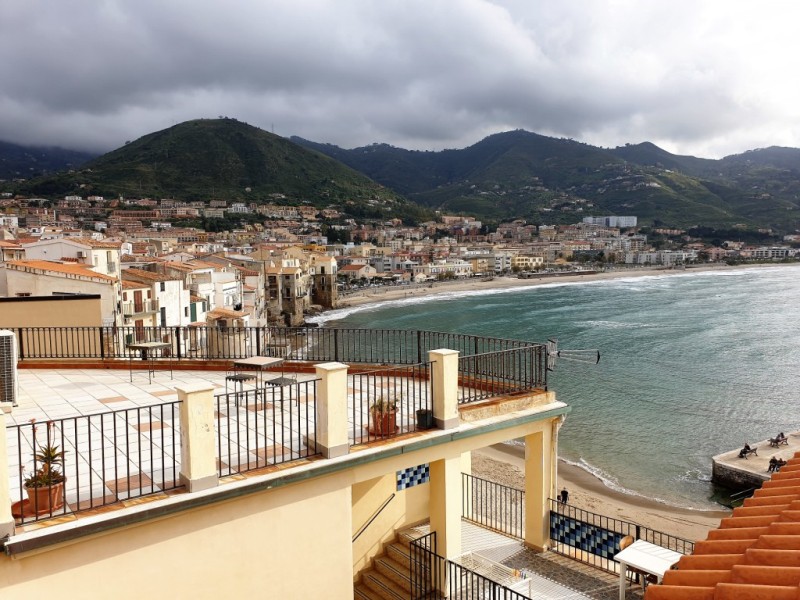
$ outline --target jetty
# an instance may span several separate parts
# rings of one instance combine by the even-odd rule
[[[770,479],[769,462],[771,457],[786,460],[793,457],[800,449],[800,432],[792,432],[787,435],[786,442],[776,446],[772,445],[769,439],[750,444],[751,448],[755,448],[757,452],[749,455],[746,459],[739,456],[741,447],[712,457],[712,482],[729,488],[742,490],[753,488],[760,488],[763,482]]]

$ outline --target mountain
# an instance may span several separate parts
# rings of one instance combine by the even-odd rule
[[[94,154],[54,147],[31,147],[0,141],[0,179],[8,180],[21,178],[28,179],[71,168],[76,168],[98,156]]]
[[[770,148],[715,160],[671,154],[649,142],[607,150],[567,139],[556,139],[520,130],[495,134],[465,149],[436,152],[410,151],[380,143],[350,150],[292,137],[295,142],[328,155],[421,204],[441,211],[470,213],[485,219],[526,218],[534,222],[574,222],[587,214],[636,215],[643,224],[662,224],[683,227],[698,225],[724,227],[740,224],[773,228],[783,232],[797,229],[800,192],[800,150]]]
[[[145,136],[91,161],[78,170],[32,181],[23,189],[31,194],[53,196],[75,193],[83,195],[167,198],[186,200],[225,199],[231,201],[298,203],[305,202],[322,207],[335,207],[351,215],[374,217],[419,215],[423,212],[394,192],[325,155],[299,146],[286,139],[234,119],[224,118],[189,121]]]

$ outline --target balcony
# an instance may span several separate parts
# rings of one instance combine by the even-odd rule
[[[132,301],[122,303],[122,313],[124,317],[133,317],[139,315],[145,315],[159,312],[159,303],[158,299],[148,299],[140,302]]]

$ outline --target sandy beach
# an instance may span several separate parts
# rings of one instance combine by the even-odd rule
[[[704,511],[673,507],[641,497],[622,493],[607,487],[601,480],[584,470],[560,460],[558,466],[558,491],[565,487],[569,492],[569,503],[579,508],[609,517],[629,521],[688,540],[695,541],[705,539],[709,530],[718,527],[720,519],[730,515],[730,510]],[[522,447],[499,444],[473,453],[472,460],[473,475],[519,489],[524,489],[524,451]]]
[[[470,279],[397,286],[368,288],[342,295],[336,308],[348,308],[373,303],[412,298],[422,298],[445,293],[530,287],[547,284],[560,283],[571,283],[606,280],[632,277],[674,275],[715,271],[738,270],[745,268],[756,268],[765,265],[731,266],[723,265],[704,265],[685,268],[627,268],[589,274],[562,276],[552,275],[534,279],[521,279],[514,276],[496,277],[489,279]]]
[[[630,521],[692,541],[705,539],[709,530],[718,527],[720,519],[729,515],[731,510],[705,511],[674,507],[642,497],[621,493],[606,486],[600,479],[578,467],[559,460],[557,489],[568,488],[569,502],[577,507],[609,517]],[[413,286],[402,286],[383,288],[371,288],[350,294],[342,298],[340,307],[345,308],[412,297],[418,298],[453,292],[517,288],[564,282],[581,282],[645,276],[661,276],[762,267],[766,265],[731,266],[723,265],[706,265],[681,269],[650,268],[620,269],[599,273],[562,277],[545,277],[537,279],[521,279],[514,277],[496,277],[490,280],[464,280]],[[473,474],[516,488],[524,488],[524,468],[522,448],[506,445],[497,445],[473,453]]]

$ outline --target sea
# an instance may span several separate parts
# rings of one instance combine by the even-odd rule
[[[778,266],[631,276],[596,281],[556,281],[530,287],[444,293],[426,298],[408,298],[327,312],[316,318],[320,325],[398,329],[423,329],[544,342],[555,337],[561,350],[598,350],[601,358],[598,364],[558,359],[548,379],[549,388],[572,407],[559,435],[559,457],[597,476],[610,488],[674,506],[713,510],[728,499],[727,492],[711,485],[711,456],[783,433],[800,430],[800,266]]]

